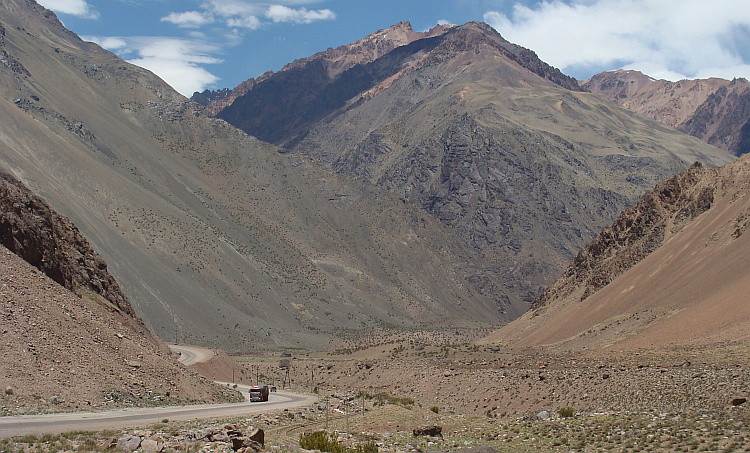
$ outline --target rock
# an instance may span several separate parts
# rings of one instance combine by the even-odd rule
[[[124,452],[131,452],[138,449],[141,444],[141,438],[130,434],[125,434],[117,440],[117,449]]]
[[[550,419],[550,415],[548,411],[544,410],[542,410],[536,414],[536,418],[539,420],[548,420]]]
[[[11,386],[7,386],[5,389],[5,394],[8,395],[14,395],[15,392],[13,387]]]
[[[733,397],[731,401],[732,406],[739,406],[747,402],[747,399],[744,397],[735,396],[737,397]]]
[[[146,439],[140,442],[140,447],[143,453],[158,453],[163,449],[163,445],[158,442],[150,439]]]
[[[424,426],[416,427],[412,430],[414,436],[437,436],[442,437],[442,426],[436,425],[428,425]]]
[[[206,439],[210,439],[211,437],[212,436],[218,432],[216,429],[209,427],[208,428],[204,428],[199,430],[195,433],[195,438],[198,440]]]
[[[208,439],[213,442],[221,442],[230,443],[232,442],[230,438],[226,433],[220,432],[218,433],[212,434]]]
[[[251,440],[261,445],[265,445],[264,436],[264,430],[261,428],[248,427],[248,432],[247,437]]]
[[[241,449],[245,449],[250,448],[255,451],[261,451],[263,446],[259,443],[252,440],[247,437],[235,437],[231,439],[232,445],[233,450],[238,451]]]

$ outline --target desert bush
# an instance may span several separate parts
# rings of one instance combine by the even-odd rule
[[[322,452],[335,453],[378,453],[378,448],[374,441],[369,441],[363,444],[358,445],[354,448],[348,448],[342,445],[336,440],[336,436],[323,431],[317,431],[312,433],[300,435],[300,447],[307,450],[318,450]]]
[[[571,407],[563,407],[558,410],[558,413],[560,417],[567,418],[573,417],[575,414],[575,410]]]
[[[437,414],[439,414],[439,407],[437,406],[433,406],[429,409],[433,412]]]

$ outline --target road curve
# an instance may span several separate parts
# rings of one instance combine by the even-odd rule
[[[186,366],[196,363],[207,361],[217,355],[213,349],[194,346],[180,345],[168,344],[169,348],[174,352],[179,354],[178,360]]]
[[[316,396],[301,395],[283,391],[271,394],[268,402],[251,403],[247,401],[242,403],[208,404],[185,406],[171,406],[152,408],[131,408],[100,412],[82,412],[0,417],[0,438],[27,435],[57,434],[74,431],[98,431],[108,429],[117,429],[146,426],[159,423],[164,419],[172,421],[235,417],[309,405],[318,400]],[[247,394],[247,386],[237,386],[242,387],[243,394]]]

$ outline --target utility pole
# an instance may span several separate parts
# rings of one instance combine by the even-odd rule
[[[329,404],[330,398],[327,397],[326,400],[326,407],[325,405],[326,411],[326,419],[325,417],[326,423],[326,431],[328,431],[329,415]]]

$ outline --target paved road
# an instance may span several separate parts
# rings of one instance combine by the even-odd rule
[[[317,397],[296,394],[284,391],[279,391],[270,395],[268,402],[251,403],[247,401],[240,403],[208,404],[185,406],[174,406],[151,408],[131,408],[100,412],[82,412],[0,417],[0,438],[33,434],[37,435],[52,434],[75,431],[94,431],[146,426],[159,423],[165,418],[171,421],[180,420],[205,419],[234,417],[309,405],[317,401]],[[213,358],[213,349],[179,346],[176,350],[181,353],[180,361],[191,360],[195,362]],[[248,399],[249,386],[239,384],[237,388]]]
[[[179,345],[174,345],[170,344],[169,346],[172,351],[179,353],[179,357],[178,360],[185,365],[190,365],[195,363],[208,361],[216,355],[213,349],[193,346]]]

